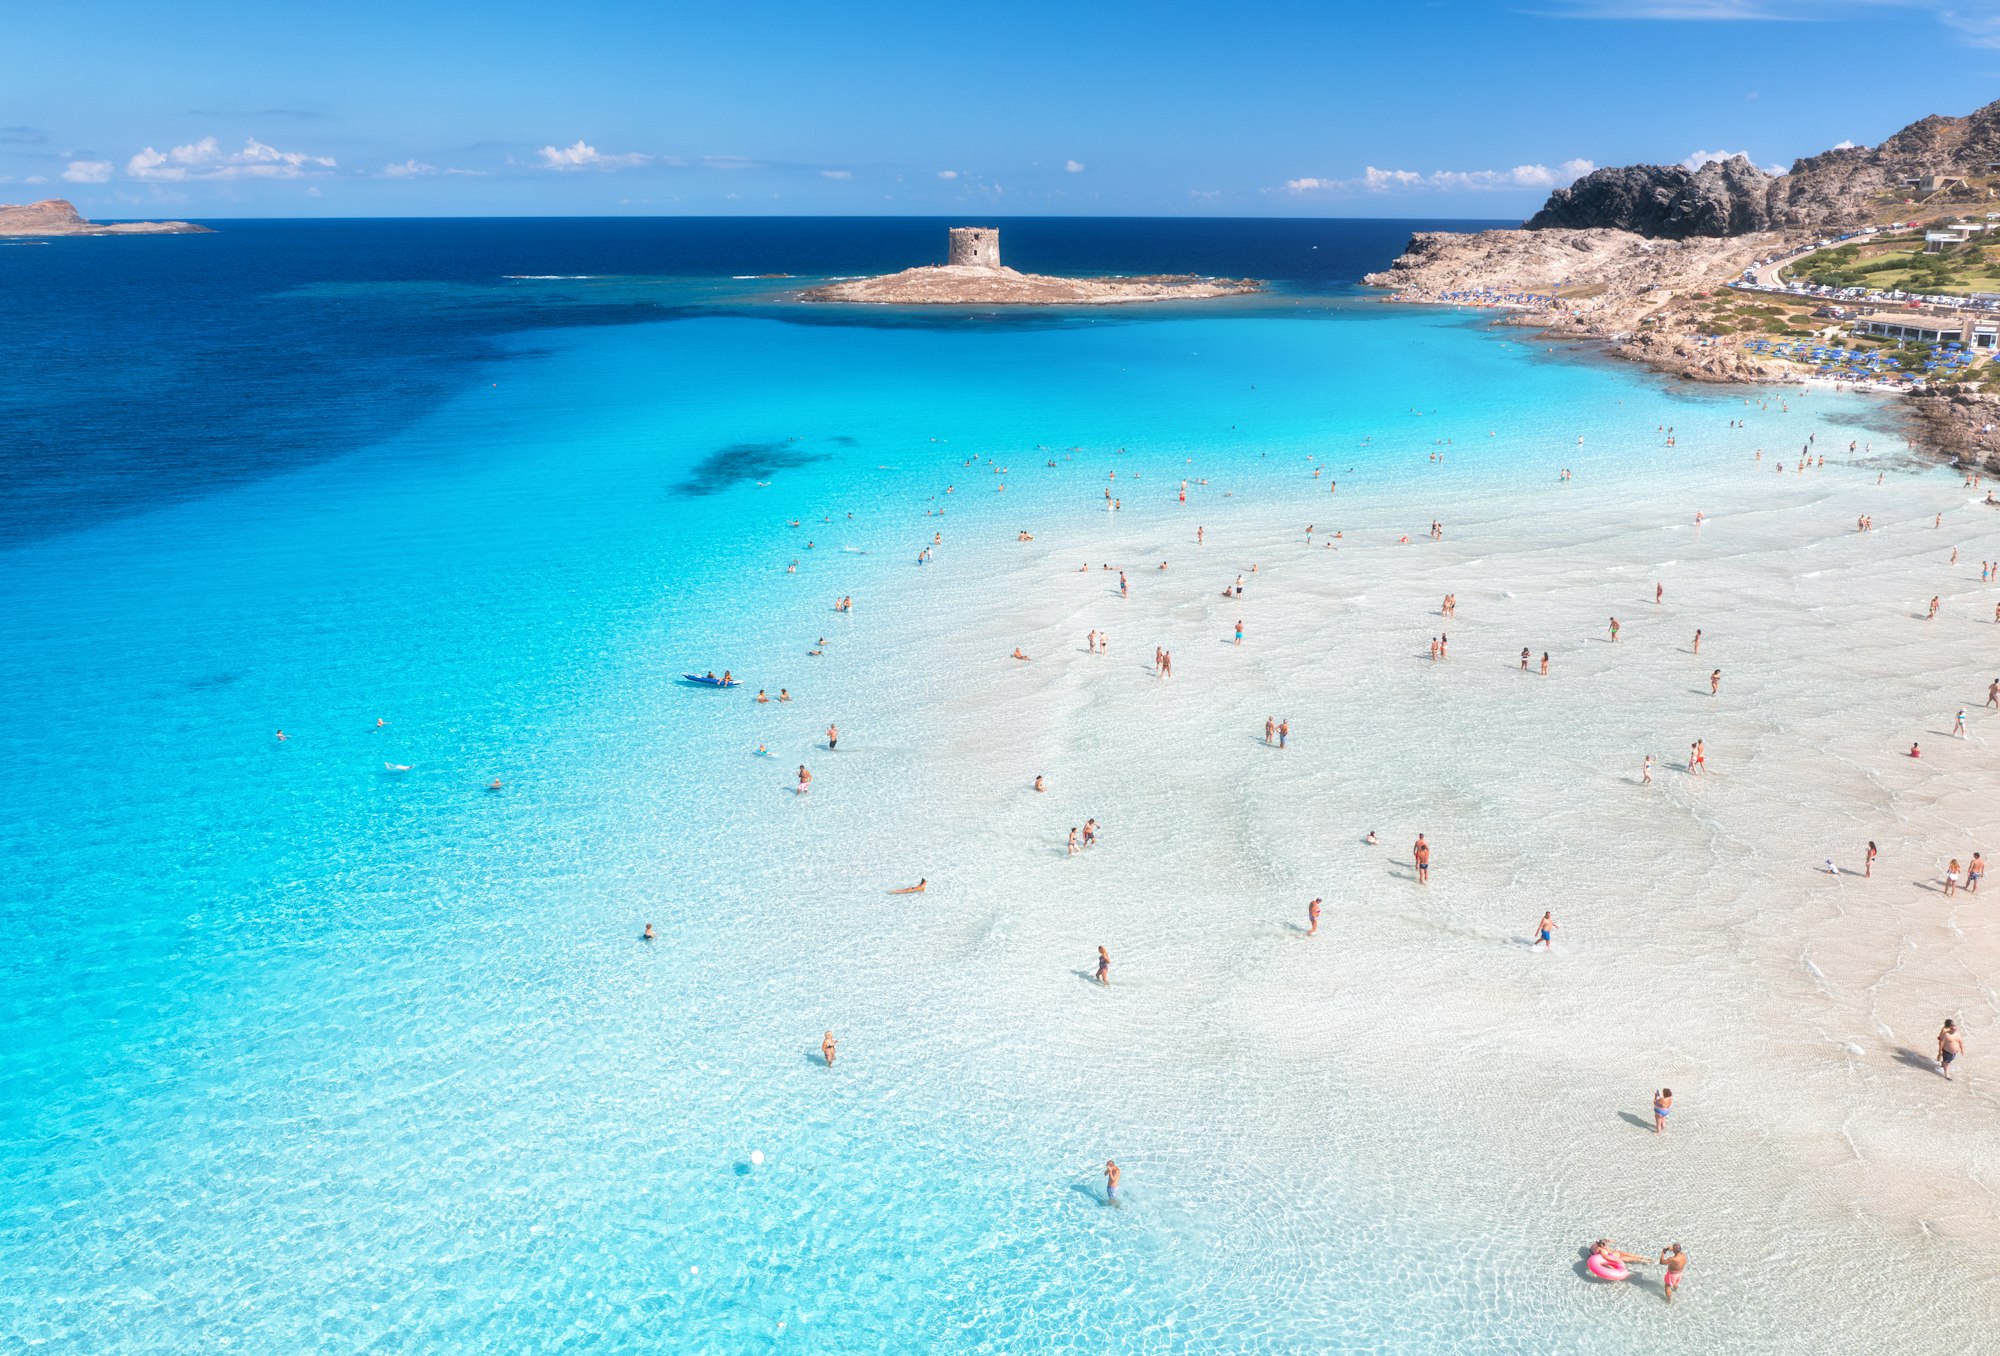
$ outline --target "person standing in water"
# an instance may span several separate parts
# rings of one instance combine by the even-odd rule
[[[1864,862],[1864,878],[1872,878],[1872,865],[1878,854],[1877,844],[1871,839],[1867,844]]]
[[[1417,837],[1412,849],[1414,863],[1419,884],[1427,885],[1430,856],[1430,848],[1421,832]]]
[[[1938,1054],[1937,1061],[1940,1073],[1946,1080],[1951,1080],[1950,1066],[1963,1053],[1964,1045],[1962,1034],[1953,1019],[1946,1019],[1937,1037]]]
[[[1557,925],[1553,922],[1552,911],[1545,911],[1537,925],[1537,939],[1530,947],[1539,946],[1548,951],[1552,951],[1552,934]]]
[[[1663,1278],[1663,1292],[1666,1303],[1671,1304],[1684,1278],[1689,1260],[1681,1245],[1677,1242],[1661,1253],[1658,1263],[1666,1269]]]
[[[1710,677],[1711,687],[1711,696],[1719,694],[1720,668],[1712,670]]]
[[[1965,738],[1965,711],[1961,707],[1956,714],[1954,727],[1951,733],[1954,737]]]
[[[1107,949],[1101,944],[1098,948],[1098,958],[1095,976],[1095,980],[1101,986],[1108,987],[1108,975],[1110,964]]]
[[[1316,897],[1309,902],[1308,908],[1309,926],[1307,936],[1317,935],[1321,916],[1322,902],[1320,898]]]
[[[1106,1206],[1120,1206],[1118,1191],[1121,1175],[1121,1170],[1114,1160],[1107,1160],[1104,1170],[1106,1189]]]
[[[1645,756],[1642,768],[1642,785],[1651,785],[1653,781],[1652,772],[1654,761],[1650,754]]]
[[[1240,646],[1242,643],[1244,632],[1243,622],[1240,618],[1235,625],[1234,644]]]
[[[802,795],[809,793],[812,775],[804,765],[800,765],[798,771],[797,794]]]
[[[1279,722],[1277,729],[1278,739],[1278,746],[1281,750],[1286,748],[1289,732],[1289,719]]]
[[[1609,631],[1611,641],[1615,642],[1619,639],[1620,623],[1614,615],[1609,622]]]
[[[824,1033],[821,1048],[825,1066],[830,1069],[834,1066],[837,1050],[837,1044],[833,1032],[829,1030]]]
[[[1693,642],[1693,653],[1699,655],[1702,638],[1702,630],[1698,628],[1694,635]]]
[[[1972,855],[1967,868],[1966,889],[1967,893],[1977,893],[1978,887],[1985,871],[1983,856],[1980,852],[1975,851]]]
[[[1274,717],[1267,716],[1267,720],[1264,729],[1264,742],[1268,745],[1273,744],[1276,725]]]
[[[836,750],[839,734],[836,724],[830,722],[827,732],[828,748],[830,752]]]
[[[1670,1088],[1663,1088],[1657,1092],[1653,1101],[1653,1113],[1656,1135],[1664,1132],[1665,1125],[1672,1109],[1673,1095]]]

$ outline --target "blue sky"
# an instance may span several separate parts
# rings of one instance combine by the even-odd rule
[[[9,7],[0,42],[0,201],[67,195],[89,215],[281,216],[737,213],[1343,215],[1505,217],[1523,215],[1584,167],[1739,151],[1776,166],[1846,139],[1867,144],[1928,113],[1961,114],[2000,96],[2000,0],[1433,0],[1313,3],[793,3],[789,0],[571,4],[170,5],[71,0]]]

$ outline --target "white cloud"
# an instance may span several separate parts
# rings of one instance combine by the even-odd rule
[[[1066,172],[1073,174],[1080,173],[1084,171],[1086,167],[1083,163],[1073,159],[1067,159],[1064,166]]]
[[[937,177],[942,180],[953,180],[959,177],[958,172],[954,170],[942,170],[937,172]]]
[[[410,158],[403,162],[386,165],[381,172],[383,177],[394,178],[408,178],[438,174],[437,168],[433,165]]]
[[[1740,157],[1755,163],[1747,151],[1734,151],[1718,150],[1714,151],[1698,150],[1680,162],[1682,166],[1692,171],[1697,171],[1707,164],[1725,161]],[[1787,167],[1779,165],[1767,165],[1762,167],[1766,173],[1776,176],[1788,173]],[[1843,142],[1842,146],[1853,146],[1852,142]]]
[[[1750,159],[1747,150],[1732,151],[1724,150],[1697,150],[1682,161],[1681,165],[1691,171],[1697,171],[1709,163],[1726,161],[1738,157]]]
[[[581,169],[613,169],[630,167],[646,163],[649,157],[639,153],[605,154],[580,139],[568,147],[542,146],[537,152],[541,159],[541,167],[559,171],[571,171]]]
[[[1845,0],[1831,4],[1826,0],[1559,0],[1559,7],[1548,12],[1555,18],[1620,20],[1818,22],[1853,19],[1868,11],[1928,10],[1941,24],[1958,33],[1966,46],[2000,48],[2000,17],[1989,6],[1969,5],[1959,0]]]
[[[821,176],[831,180],[849,180],[853,178],[852,171],[842,169],[840,170],[820,170]]]
[[[1796,17],[1788,13],[1782,0],[1665,0],[1576,0],[1564,9],[1556,12],[1556,17],[1588,18],[1720,21],[1775,20]]]
[[[60,177],[67,182],[85,184],[101,184],[109,181],[114,167],[110,161],[90,160],[72,160]]]
[[[1285,181],[1284,191],[1292,194],[1402,191],[1406,190],[1483,191],[1517,189],[1544,189],[1568,185],[1596,167],[1590,160],[1569,159],[1553,169],[1540,163],[1515,166],[1508,170],[1456,171],[1438,170],[1427,173],[1367,166],[1360,179],[1298,178]]]
[[[1189,197],[1203,201],[1211,201],[1218,200],[1222,195],[1220,190],[1189,189]]]
[[[1860,148],[1859,144],[1849,139],[1844,139],[1829,149],[1835,150]]]
[[[130,158],[125,171],[133,178],[158,181],[214,180],[249,178],[292,178],[329,171],[337,164],[332,157],[316,156],[306,153],[281,151],[254,138],[247,139],[241,152],[223,152],[212,135],[192,144],[176,146],[163,153],[149,146]]]

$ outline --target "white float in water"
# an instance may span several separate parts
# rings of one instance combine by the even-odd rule
[[[750,1161],[755,1166],[762,1166],[765,1160],[765,1154],[760,1150],[753,1150],[750,1155]]]

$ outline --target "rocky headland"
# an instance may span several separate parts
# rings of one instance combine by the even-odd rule
[[[895,274],[829,284],[802,292],[805,301],[898,304],[1094,305],[1214,298],[1258,291],[1261,284],[1253,280],[1208,278],[1191,275],[1074,278],[1022,273],[1010,268],[961,267],[948,265],[911,268]]]
[[[894,274],[828,283],[799,293],[802,301],[918,305],[964,304],[983,305],[1099,305],[1216,298],[1258,291],[1263,285],[1255,280],[1210,278],[1193,275],[1104,276],[1079,278],[1023,273],[1000,264],[999,230],[988,227],[950,228],[948,261],[945,265],[914,267]]]
[[[1391,267],[1363,279],[1403,300],[1458,305],[1481,302],[1505,309],[1501,323],[1529,326],[1552,338],[1596,341],[1613,354],[1683,378],[1719,382],[1799,381],[1801,369],[1751,354],[1728,335],[1731,325],[1826,326],[1812,300],[1769,299],[1728,289],[1747,269],[1841,231],[1913,218],[2000,211],[2000,101],[1963,118],[1928,117],[1873,147],[1842,147],[1796,161],[1787,173],[1772,176],[1740,156],[1698,167],[1645,165],[1599,169],[1558,191],[1519,230],[1417,233]],[[2000,376],[1986,376],[1984,392],[1967,385],[1911,393],[1898,402],[1914,442],[1964,461],[2000,461]]]
[[[182,221],[152,222],[93,223],[82,216],[69,201],[61,199],[51,199],[28,204],[0,204],[0,237],[112,236],[117,235],[208,233],[209,228]]]

